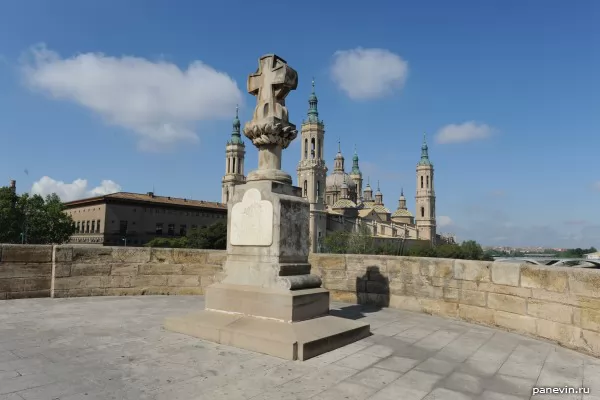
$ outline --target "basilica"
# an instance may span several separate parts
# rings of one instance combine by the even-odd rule
[[[361,224],[368,227],[373,236],[381,240],[398,238],[427,241],[434,244],[443,240],[436,232],[434,177],[434,169],[429,157],[425,136],[421,148],[421,156],[416,168],[415,214],[408,210],[403,189],[399,198],[397,209],[392,212],[386,207],[378,183],[375,194],[368,178],[364,187],[363,175],[360,169],[358,155],[355,148],[350,171],[346,172],[345,160],[338,142],[338,151],[334,159],[333,170],[330,174],[323,155],[325,130],[324,122],[319,119],[318,101],[313,80],[311,93],[308,100],[309,106],[306,119],[302,122],[300,135],[301,149],[300,160],[297,167],[297,186],[301,188],[303,196],[310,202],[310,217],[311,249],[317,249],[327,234],[338,230],[355,231]],[[236,185],[245,183],[244,167],[245,145],[241,137],[239,119],[236,111],[231,137],[226,146],[226,172],[222,181],[222,202],[227,203],[232,196]]]

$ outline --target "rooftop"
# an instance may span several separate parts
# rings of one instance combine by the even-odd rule
[[[251,399],[258,400],[418,399],[429,400],[530,399],[533,387],[587,387],[592,394],[600,392],[600,360],[558,347],[549,343],[502,331],[458,321],[392,309],[370,309],[348,304],[335,304],[331,314],[370,322],[374,336],[304,362],[293,362],[209,342],[164,330],[160,327],[165,317],[186,314],[204,308],[203,298],[191,296],[147,296],[143,297],[105,297],[11,300],[3,303],[0,318],[0,399],[23,399],[98,400],[115,399],[190,400],[194,399],[233,400]],[[581,398],[555,395],[550,398]]]
[[[151,192],[144,194],[124,192],[118,192],[116,193],[71,201],[63,203],[67,209],[77,207],[84,206],[88,204],[111,201],[111,200],[149,204],[168,206],[178,206],[199,208],[206,208],[227,211],[227,205],[222,203],[199,200],[194,200],[183,198],[179,198],[167,196],[158,196]]]

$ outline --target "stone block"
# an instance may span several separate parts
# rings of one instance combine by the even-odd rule
[[[0,292],[0,300],[6,300],[7,296],[7,292]]]
[[[488,282],[481,282],[478,286],[478,290],[489,292],[510,295],[526,298],[531,297],[532,289],[528,288],[500,285]]]
[[[69,245],[60,245],[54,247],[54,260],[56,263],[71,262],[73,259],[73,246]]]
[[[500,285],[515,286],[519,286],[520,278],[520,271],[521,265],[516,263],[494,262],[491,268],[492,274],[491,272],[492,282]]]
[[[51,281],[50,277],[34,277],[30,278],[6,278],[0,279],[0,292],[16,292],[27,291],[48,290],[50,289]]]
[[[581,328],[575,327],[569,324],[563,324],[553,321],[542,319],[538,319],[536,322],[537,325],[536,332],[538,336],[555,341],[564,346],[572,348],[580,347]]]
[[[335,255],[329,254],[325,255],[315,254],[311,254],[309,258],[309,262],[314,269],[327,270],[346,270],[346,259],[344,255]]]
[[[476,306],[485,307],[487,303],[486,293],[481,291],[475,290],[459,290],[459,298],[458,302],[461,304],[471,305]]]
[[[544,289],[535,289],[531,289],[531,298],[537,299],[544,300],[557,303],[573,305],[578,307],[579,303],[578,296],[575,296],[568,292],[564,293],[554,292],[548,291]]]
[[[488,297],[487,306],[492,309],[504,311],[512,313],[526,315],[527,313],[526,303],[526,299],[508,295],[493,293],[488,293]]]
[[[488,325],[494,325],[495,321],[494,316],[495,314],[494,310],[482,307],[475,306],[463,304],[458,304],[458,314],[461,319],[471,322],[478,323],[482,323]]]
[[[491,267],[492,263],[487,261],[459,260],[458,259],[454,261],[454,268],[453,273],[454,279],[467,281],[484,282],[489,282],[491,278]]]
[[[136,276],[138,272],[138,264],[132,264],[128,263],[124,264],[119,263],[117,264],[110,264],[110,275],[117,276],[122,276],[120,275],[129,276]]]
[[[391,295],[390,298],[390,307],[392,308],[401,309],[409,311],[422,312],[422,306],[416,297],[409,296]]]
[[[50,292],[49,288],[44,290],[23,291],[15,292],[10,292],[6,293],[6,300],[15,299],[39,298],[46,298],[50,297]]]
[[[132,276],[124,275],[116,275],[114,276],[110,276],[106,281],[105,279],[104,286],[106,288],[131,288]]]
[[[113,247],[101,247],[73,246],[72,262],[77,263],[92,263],[97,264],[102,263],[106,263],[108,264],[114,262],[113,257]]]
[[[537,333],[536,329],[536,318],[529,316],[521,315],[503,311],[497,310],[494,313],[494,321],[495,325],[514,331],[518,332],[531,334],[535,335]]]
[[[581,331],[581,339],[583,343],[582,349],[597,357],[600,357],[600,335],[596,332],[591,331],[583,329]]]
[[[532,316],[551,321],[567,324],[571,324],[572,320],[573,310],[572,306],[552,302],[542,301],[544,300],[529,299],[527,302],[527,313]]]
[[[209,276],[214,275],[223,271],[222,267],[213,265],[192,263],[194,264],[182,264],[182,275],[190,275]]]
[[[430,277],[443,278],[451,278],[453,274],[453,266],[454,260],[449,259],[445,259],[423,258],[422,263],[420,269],[420,274],[425,275]]]
[[[459,298],[459,289],[446,287],[443,287],[443,297],[445,301],[452,302],[458,302]]]
[[[167,285],[167,275],[139,275],[132,278],[131,283],[132,287],[159,287]]]
[[[212,250],[207,252],[207,258],[206,262],[211,265],[215,265],[220,266],[224,265],[227,255],[226,251],[220,250]]]
[[[346,271],[344,270],[323,270],[321,276],[324,281],[329,280],[333,280],[346,279]]]
[[[180,295],[204,295],[205,293],[205,288],[199,287],[182,287],[172,288],[175,290],[175,294]]]
[[[56,290],[69,290],[81,288],[103,288],[109,278],[105,276],[71,276],[73,277],[57,278],[55,279],[54,288]]]
[[[600,271],[594,269],[574,268],[570,268],[568,272],[569,278],[568,276],[570,293],[595,298],[600,297]]]
[[[164,263],[171,264],[175,263],[173,255],[173,250],[175,249],[169,248],[156,248],[152,247],[150,251],[150,263]]]
[[[362,304],[371,305],[379,307],[388,307],[389,303],[389,294],[367,293],[360,293],[360,291],[357,295],[357,303]]]
[[[115,287],[111,288],[105,288],[104,291],[104,295],[109,296],[135,296],[145,294],[143,288],[133,288],[129,287],[125,288],[121,287]]]
[[[357,296],[355,292],[342,291],[336,290],[329,290],[330,296],[330,300],[332,301],[348,303],[356,304],[358,301]]]
[[[2,263],[12,262],[33,263],[48,263],[52,262],[52,245],[22,245],[4,244],[2,247]]]
[[[183,270],[183,266],[179,264],[161,264],[149,263],[147,264],[140,264],[138,267],[138,275],[181,275]]]
[[[579,314],[579,326],[585,329],[593,331],[600,332],[600,311],[585,308],[581,308]]]
[[[95,264],[87,263],[81,264],[79,263],[75,264],[75,263],[71,265],[71,272],[70,276],[108,276],[111,272],[111,265],[107,263],[108,264]]]
[[[390,257],[387,262],[387,271],[390,276],[393,274],[420,274],[420,270],[421,264],[418,258],[406,257]]]
[[[521,267],[521,286],[525,288],[530,288],[543,289],[556,292],[565,292],[568,287],[568,274],[566,268],[537,266],[533,265],[523,264]]]
[[[58,278],[67,277],[71,276],[71,263],[69,262],[62,262],[56,264],[54,270],[54,278]]]
[[[12,278],[35,277],[45,276],[50,277],[52,270],[52,263],[5,263],[0,266],[0,279],[7,278]]]
[[[350,279],[328,279],[324,280],[322,286],[329,290],[333,290],[355,292],[367,292],[367,281],[362,280]]]
[[[220,274],[213,276],[201,276],[200,279],[200,286],[204,287],[205,288],[215,283],[220,283],[223,279],[225,274],[221,273]]]
[[[349,271],[358,271],[362,274],[365,274],[368,269],[371,268],[371,270],[378,270],[381,274],[387,272],[387,259],[381,256],[363,255],[345,255],[346,263],[346,269]]]
[[[174,262],[178,264],[195,263],[206,263],[208,259],[208,255],[207,250],[199,249],[194,249],[174,248],[173,251],[173,258]]]
[[[200,277],[196,275],[172,275],[167,277],[167,286],[174,287],[191,287],[200,286]]]
[[[103,288],[72,288],[74,289],[69,289],[66,296],[64,297],[78,297],[99,296],[104,296],[105,294],[105,289]]]
[[[452,317],[456,317],[458,314],[458,303],[453,303],[445,302],[444,300],[432,299],[421,298],[417,300],[421,306],[423,312],[430,314],[437,315]]]
[[[112,255],[115,262],[124,263],[145,263],[150,262],[151,248],[141,247],[113,247]]]
[[[600,310],[600,298],[593,298],[582,296],[574,296],[576,299],[576,304],[583,308],[589,308],[595,310]]]

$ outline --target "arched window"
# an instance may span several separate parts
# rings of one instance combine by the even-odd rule
[[[426,179],[426,185],[428,189],[429,187],[429,176],[427,176]]]
[[[424,207],[421,207],[421,217],[424,217],[425,215],[425,211]]]
[[[269,108],[269,103],[265,103],[263,110],[263,117],[267,117],[268,116]]]
[[[304,181],[303,189],[304,197],[307,197],[307,180]]]
[[[312,138],[311,141],[311,158],[315,158],[316,153],[315,155],[316,150],[315,145],[315,138]]]
[[[241,174],[241,163],[238,159],[238,168],[237,173],[240,174]]]
[[[308,139],[305,139],[304,144],[304,159],[307,159],[308,143]]]
[[[320,181],[317,181],[316,194],[317,200],[319,199],[320,195]]]
[[[233,158],[233,165],[232,172],[235,173],[236,169],[236,160],[237,159]]]
[[[231,159],[229,158],[227,158],[227,173],[229,174],[231,171]]]
[[[322,158],[321,149],[321,144],[319,139],[317,139],[317,158],[321,159]]]
[[[421,188],[425,187],[424,186],[424,179],[422,175],[421,177]]]

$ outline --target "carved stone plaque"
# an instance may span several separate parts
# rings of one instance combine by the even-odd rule
[[[252,188],[245,192],[242,201],[236,204],[232,207],[231,220],[231,244],[235,246],[270,246],[273,241],[273,204],[267,200],[261,200],[261,193],[256,189]]]

